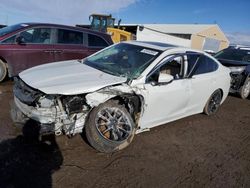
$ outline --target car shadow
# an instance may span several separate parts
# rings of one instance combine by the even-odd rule
[[[242,99],[238,93],[229,93],[229,96],[235,97],[241,99]],[[250,95],[245,99],[246,100],[250,100]]]
[[[43,137],[39,140],[39,126],[33,121],[28,121],[23,128],[23,135],[20,135],[13,139],[4,140],[0,144],[0,187],[6,188],[27,187],[35,187],[48,188],[52,187],[52,173],[59,169],[63,162],[63,157],[57,144],[54,135]]]

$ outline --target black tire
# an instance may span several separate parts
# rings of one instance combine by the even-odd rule
[[[216,90],[210,97],[207,102],[204,108],[204,113],[207,115],[212,115],[216,113],[217,112],[222,100],[222,92],[220,90]]]
[[[0,62],[0,82],[1,82],[6,78],[7,72],[7,68],[6,63],[4,63],[1,59]]]
[[[118,104],[118,100],[117,102],[112,100],[102,104],[92,110],[89,116],[88,121],[85,127],[85,131],[87,139],[92,147],[101,152],[110,153],[123,149],[129,145],[132,141],[135,134],[135,124],[131,116],[123,105]]]
[[[242,85],[239,91],[240,97],[243,99],[249,98],[248,97],[250,93],[250,78],[247,78],[243,86]]]

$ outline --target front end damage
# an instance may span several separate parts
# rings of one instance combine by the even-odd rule
[[[230,91],[231,93],[235,93],[239,92],[240,89],[245,83],[249,77],[250,75],[250,66],[241,66],[239,67],[229,67],[231,71],[230,75],[231,77],[231,84]]]
[[[14,88],[14,104],[11,113],[12,118],[15,123],[25,123],[28,119],[32,119],[41,124],[40,135],[55,133],[53,134],[59,135],[64,134],[70,136],[83,132],[84,126],[87,122],[88,116],[92,109],[100,104],[105,102],[111,99],[118,100],[125,105],[128,110],[134,119],[135,123],[138,120],[141,109],[141,100],[127,84],[112,86],[107,87],[97,91],[89,93],[77,95],[61,95],[57,94],[49,95],[30,87],[19,78],[16,78]]]

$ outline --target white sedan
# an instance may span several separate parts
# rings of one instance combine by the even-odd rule
[[[204,52],[159,43],[130,41],[113,45],[82,60],[75,60],[59,62],[35,67],[24,71],[15,79],[14,94],[15,105],[12,110],[12,118],[15,122],[24,123],[29,119],[35,120],[41,124],[40,134],[55,133],[56,135],[65,134],[70,136],[85,131],[89,143],[96,149],[102,152],[113,152],[124,148],[130,144],[135,134],[148,130],[153,127],[191,115],[203,112],[208,115],[215,114],[220,105],[227,97],[230,85],[230,70],[219,63],[216,59]]]

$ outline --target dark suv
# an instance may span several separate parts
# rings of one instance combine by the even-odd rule
[[[113,44],[111,36],[104,33],[82,28],[67,26],[53,24],[31,23],[24,23],[10,26],[0,29],[0,83],[5,78],[8,72],[10,77],[15,76],[21,71],[34,66],[51,62],[75,59],[81,59],[109,45]]]
[[[250,47],[245,46],[241,46],[237,45],[239,46],[231,46],[228,48],[221,51],[214,55],[214,57],[218,59],[222,64],[230,68],[231,72],[231,85],[230,92],[233,93],[239,93],[241,97],[241,98],[245,99],[249,96],[250,92]]]

